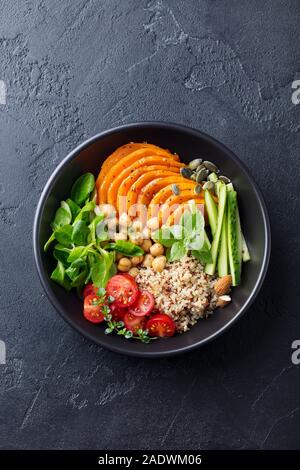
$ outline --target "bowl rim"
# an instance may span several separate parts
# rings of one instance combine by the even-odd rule
[[[33,249],[35,262],[39,278],[49,300],[61,317],[79,333],[94,343],[115,352],[131,356],[147,358],[154,358],[171,356],[186,353],[196,349],[210,342],[218,337],[232,326],[248,309],[255,299],[263,284],[268,268],[271,250],[271,231],[269,218],[264,198],[261,192],[245,164],[226,146],[213,137],[199,130],[185,125],[172,122],[162,121],[141,121],[121,125],[98,133],[87,139],[67,154],[67,155],[58,165],[49,177],[41,194],[35,212],[33,227]],[[39,245],[39,235],[42,212],[46,201],[51,191],[57,176],[63,168],[67,165],[83,150],[101,138],[105,137],[120,131],[130,130],[137,127],[142,128],[152,127],[162,129],[162,128],[186,132],[202,138],[211,144],[219,148],[221,152],[229,154],[233,161],[246,173],[259,204],[262,213],[265,236],[265,244],[262,265],[258,277],[250,295],[245,303],[238,311],[235,316],[222,327],[209,336],[190,345],[159,352],[146,350],[140,351],[128,350],[126,347],[126,342],[120,342],[120,346],[112,345],[103,345],[101,341],[101,335],[98,341],[82,328],[74,324],[70,317],[58,301],[50,288],[50,283],[49,278],[43,267],[41,251]]]

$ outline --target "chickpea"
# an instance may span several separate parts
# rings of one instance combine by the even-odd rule
[[[142,255],[140,256],[135,256],[131,258],[131,262],[133,266],[135,266],[139,264],[143,261],[143,257]]]
[[[128,271],[128,275],[129,274],[134,277],[136,277],[139,273],[139,269],[137,267],[133,267]]]
[[[142,232],[142,234],[145,240],[146,239],[150,239],[151,235],[151,231],[150,228],[146,227],[145,227]]]
[[[144,239],[142,246],[141,244],[141,248],[146,252],[149,252],[151,250],[152,244],[151,240],[147,239],[145,241]]]
[[[131,267],[131,263],[130,259],[126,258],[127,257],[122,257],[119,261],[117,266],[119,271],[126,272],[128,272],[129,271]]]
[[[132,227],[133,231],[137,232],[141,232],[143,227],[142,228],[142,224],[141,221],[137,220],[134,220],[132,224]]]
[[[131,242],[135,244],[141,246],[143,242],[143,238],[141,233],[139,232],[135,232],[137,233],[130,233],[129,236]]]
[[[125,211],[124,213],[122,213],[119,219],[119,224],[123,227],[129,227],[131,224],[131,219]]]
[[[147,225],[150,230],[157,230],[159,227],[159,221],[157,217],[153,217],[148,220]]]
[[[111,218],[116,216],[116,211],[113,205],[107,204],[100,204],[100,205],[95,207],[95,211],[96,215],[104,214],[105,218]]]
[[[150,253],[155,257],[160,256],[164,254],[164,248],[162,244],[158,243],[154,243],[151,247],[150,249]]]
[[[157,256],[157,257],[153,259],[152,266],[153,269],[157,272],[161,272],[164,270],[166,263],[166,257],[164,256]]]
[[[119,261],[122,257],[123,259],[123,254],[119,253],[116,253],[116,260]]]
[[[122,233],[115,233],[112,238],[116,241],[121,240],[127,240],[127,236],[126,234],[121,232]]]
[[[143,261],[142,265],[145,267],[151,267],[152,265],[152,261],[153,263],[154,257],[150,254],[146,254]]]
[[[118,221],[116,217],[112,217],[114,218],[110,218],[106,220],[107,227],[109,231],[115,231],[117,227]]]

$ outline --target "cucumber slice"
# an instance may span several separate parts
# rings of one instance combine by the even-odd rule
[[[211,230],[213,237],[216,231],[218,216],[218,210],[214,200],[211,194],[208,190],[204,190],[204,197],[206,210],[208,215],[209,222],[211,229]]]
[[[204,233],[205,244],[208,248],[209,250],[211,247],[211,243],[206,233],[206,230]]]
[[[242,238],[241,233],[240,220],[238,210],[237,199],[237,195],[236,191],[228,191],[227,212],[227,220],[228,224],[227,229],[228,239],[227,237],[228,247],[228,255],[230,271],[232,278],[232,285],[236,286],[240,284],[241,277],[242,261]]]
[[[227,236],[227,216],[226,209],[223,220],[221,235],[220,248],[220,249],[218,257],[218,273],[220,277],[222,277],[228,274],[228,257]]]
[[[212,173],[208,176],[208,180],[214,182],[215,184],[218,180],[218,177],[216,173],[212,172],[214,173]]]
[[[251,258],[247,244],[243,234],[243,232],[241,232],[242,242],[242,256],[243,262],[247,262],[247,261],[251,260]],[[233,185],[234,184],[230,183],[228,184],[227,185],[227,191],[233,191],[234,189]]]
[[[246,262],[251,260],[251,258],[247,244],[245,239],[243,233],[241,234],[242,238],[242,256],[243,262]]]
[[[226,185],[223,183],[221,183],[219,193],[219,202],[218,215],[217,226],[215,234],[212,242],[211,249],[211,253],[213,262],[206,265],[205,270],[206,273],[212,275],[215,273],[217,258],[220,243],[221,233],[223,221],[226,205],[227,194]]]

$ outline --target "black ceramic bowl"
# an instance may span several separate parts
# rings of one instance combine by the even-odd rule
[[[38,271],[42,284],[51,302],[66,321],[84,336],[98,344],[117,352],[131,355],[147,357],[158,357],[178,354],[192,350],[215,338],[231,326],[250,306],[262,285],[267,269],[270,252],[270,231],[267,211],[261,194],[246,168],[232,152],[213,138],[194,129],[171,123],[148,122],[126,125],[98,134],[79,146],[66,157],[56,169],[48,181],[42,194],[36,212],[33,234],[34,253]],[[84,172],[90,171],[97,175],[102,163],[109,154],[118,147],[131,141],[146,141],[178,153],[183,161],[187,162],[197,156],[203,156],[217,165],[223,173],[231,178],[238,193],[243,231],[251,253],[251,261],[243,266],[242,284],[233,290],[231,304],[224,309],[215,311],[207,320],[200,320],[189,332],[169,338],[156,340],[147,345],[133,340],[126,340],[121,337],[104,334],[104,326],[94,325],[85,320],[82,315],[82,303],[75,293],[68,293],[48,278],[54,267],[54,261],[50,253],[44,254],[43,246],[50,233],[50,223],[61,200],[66,199],[70,193],[71,186],[77,177]]]

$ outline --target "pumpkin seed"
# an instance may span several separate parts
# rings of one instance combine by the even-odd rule
[[[202,189],[202,188],[201,184],[197,184],[194,189],[195,194],[198,195],[201,193]]]
[[[209,173],[207,169],[203,168],[197,173],[196,180],[196,182],[199,183],[203,181],[208,175],[208,173]]]
[[[188,164],[190,165],[188,165],[191,170],[196,170],[197,167],[201,164],[202,164],[203,160],[204,159],[198,158],[193,160]]]
[[[223,175],[220,175],[219,178],[219,180],[225,183],[225,184],[229,184],[231,181],[229,178]]]
[[[196,175],[197,177],[196,173],[193,173],[191,177],[192,180],[195,181],[196,181]]]
[[[177,196],[180,194],[180,190],[177,184],[172,184],[172,188],[171,186],[173,194]]]
[[[215,185],[212,181],[209,181],[205,182],[203,186],[203,190],[214,191],[215,187]]]
[[[203,163],[199,165],[196,170],[197,174],[201,169],[205,168],[204,164]]]
[[[204,161],[203,164],[207,170],[208,169],[211,172],[217,172],[218,170],[217,166],[213,163],[209,161]]]
[[[181,168],[180,171],[181,175],[186,178],[191,179],[191,177],[193,173],[191,169],[187,167],[183,167],[185,168]]]

